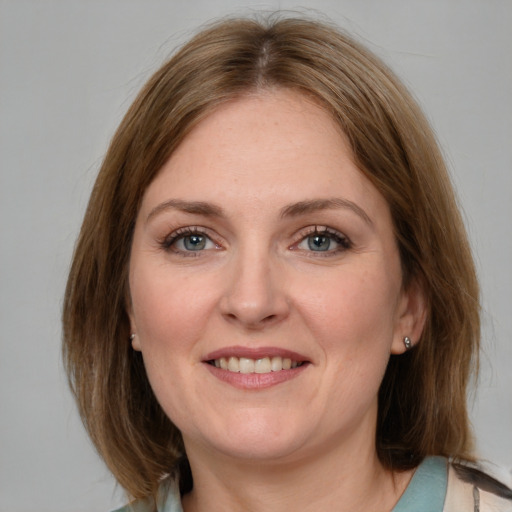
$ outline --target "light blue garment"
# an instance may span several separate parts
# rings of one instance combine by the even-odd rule
[[[447,462],[445,458],[439,457],[427,457],[417,469],[406,490],[392,512],[442,512],[446,495],[447,483]],[[171,483],[160,488],[157,507],[157,512],[183,512],[177,483]],[[147,501],[138,501],[112,512],[154,512]]]
[[[447,460],[442,457],[427,457],[416,470],[413,477],[401,498],[391,512],[442,512],[446,495],[448,476]]]

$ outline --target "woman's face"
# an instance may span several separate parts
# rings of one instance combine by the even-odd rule
[[[331,451],[346,445],[358,450],[374,446],[378,391],[390,354],[403,352],[402,337],[419,335],[413,310],[417,300],[402,290],[401,268],[388,207],[383,197],[355,166],[347,142],[327,113],[298,93],[281,90],[253,94],[220,107],[189,134],[147,189],[136,222],[129,272],[131,297],[130,316],[135,339],[134,348],[141,351],[151,385],[164,411],[182,432],[188,453],[201,450],[238,458],[288,460],[325,450]]]

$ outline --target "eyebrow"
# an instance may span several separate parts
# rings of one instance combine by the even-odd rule
[[[361,218],[368,225],[373,226],[373,222],[365,211],[355,203],[349,200],[342,198],[330,198],[326,199],[317,199],[302,201],[288,205],[282,208],[280,214],[280,218],[295,217],[323,210],[336,209],[349,209]],[[224,210],[219,206],[211,203],[200,201],[188,201],[176,199],[171,199],[158,205],[150,211],[146,219],[146,223],[159,213],[171,209],[175,209],[186,213],[206,216],[209,217],[220,217],[224,216]]]
[[[296,203],[286,206],[281,211],[281,217],[293,217],[323,210],[336,209],[349,209],[361,218],[366,223],[371,226],[373,226],[373,222],[365,211],[355,203],[349,200],[341,198],[330,198],[328,199],[315,199]]]
[[[158,205],[150,211],[146,219],[146,223],[159,213],[171,209],[176,209],[191,214],[201,215],[209,217],[219,217],[223,216],[223,210],[218,206],[207,202],[197,201],[187,201],[175,199],[171,199]]]

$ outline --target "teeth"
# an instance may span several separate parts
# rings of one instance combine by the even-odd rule
[[[237,372],[246,374],[251,373],[258,373],[260,374],[292,369],[296,368],[302,365],[303,362],[293,361],[289,358],[283,358],[278,356],[261,358],[256,360],[244,357],[240,358],[232,356],[228,358],[224,357],[210,361],[215,367],[233,372]]]
[[[228,361],[228,370],[234,372],[239,372],[240,370],[239,359],[235,357],[230,357]]]
[[[255,372],[256,373],[270,373],[271,371],[271,365],[270,360],[268,357],[264,357],[266,358],[256,360],[254,364]]]
[[[274,371],[279,371],[283,369],[282,364],[282,358],[280,357],[272,357],[271,362],[271,370]]]
[[[254,360],[246,358],[240,358],[239,361],[239,369],[240,373],[254,373],[255,364]]]

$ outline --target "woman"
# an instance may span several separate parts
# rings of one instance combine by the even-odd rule
[[[156,72],[134,102],[113,139],[94,188],[74,256],[64,304],[64,352],[71,383],[90,436],[119,482],[136,501],[133,510],[344,510],[462,510],[512,510],[510,490],[468,466],[474,459],[466,406],[466,388],[477,363],[479,332],[478,286],[468,243],[446,170],[430,128],[409,93],[377,58],[332,27],[306,20],[284,19],[274,21],[230,20],[205,29]]]

